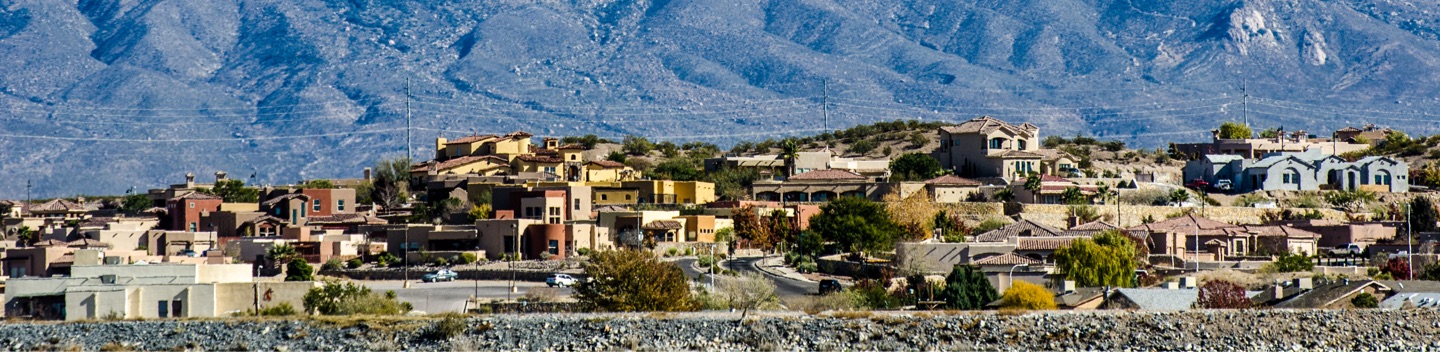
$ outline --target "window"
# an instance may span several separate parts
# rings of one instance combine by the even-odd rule
[[[1375,180],[1374,184],[1380,185],[1384,184],[1383,181],[1383,176],[1381,175],[1376,175],[1374,176]]]
[[[608,200],[608,195],[604,194],[601,194],[601,201]]]
[[[163,301],[158,301],[157,310],[158,310],[157,315],[161,318],[165,318],[169,317],[170,302],[162,300]]]
[[[1290,184],[1292,183],[1291,176],[1290,174],[1283,174],[1282,177],[1282,183],[1285,184]]]
[[[344,200],[337,200],[337,211],[344,211],[345,209],[345,207]]]
[[[549,215],[554,216],[559,216],[561,212],[559,207],[550,207],[549,210]]]
[[[183,302],[179,299],[171,301],[171,310],[172,316],[179,317],[184,317]]]
[[[625,196],[625,200],[627,200],[627,201],[632,199],[631,195],[626,194],[628,195]]]
[[[547,251],[552,255],[558,255],[559,251],[559,242],[556,240],[548,240],[548,246]]]
[[[577,198],[578,199],[573,199],[573,206],[574,210],[580,210],[581,208],[581,200]]]
[[[316,199],[314,200],[313,201],[313,211],[317,212],[321,211],[321,201],[320,199]]]
[[[551,173],[555,173],[555,167],[544,167],[544,172]]]
[[[196,204],[194,202],[190,202],[188,207],[192,209],[196,207]]]
[[[274,212],[276,216],[280,216],[284,214],[282,214],[282,209],[280,208],[276,208],[275,207]]]
[[[1017,150],[1025,150],[1026,148],[1026,141],[1024,140],[1017,140]]]
[[[560,218],[558,217],[550,217],[547,222],[550,224],[560,224],[561,222]]]
[[[1002,138],[994,138],[989,141],[989,145],[988,149],[1002,149],[1003,147],[1004,139]]]
[[[195,222],[190,222],[188,228],[189,228],[189,232],[197,232],[197,223]]]

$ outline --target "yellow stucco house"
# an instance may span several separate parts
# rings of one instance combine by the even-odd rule
[[[480,135],[468,136],[453,140],[442,138],[436,138],[436,159],[441,160],[469,156],[483,156],[490,155],[499,156],[510,162],[517,156],[531,153],[531,139],[534,135],[524,132],[515,132],[503,136],[487,135]]]
[[[432,161],[415,165],[411,170],[412,177],[418,177],[431,174],[476,174],[484,176],[501,175],[510,173],[511,165],[502,157],[490,155],[483,156],[466,156],[440,161]]]

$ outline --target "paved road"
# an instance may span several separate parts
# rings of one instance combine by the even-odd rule
[[[784,277],[770,275],[755,268],[755,263],[763,259],[760,257],[749,257],[747,258],[738,258],[727,262],[725,267],[738,272],[752,272],[759,273],[770,279],[776,286],[776,294],[780,296],[799,296],[816,294],[818,288],[817,284],[800,281]]]
[[[415,310],[428,313],[459,312],[465,308],[465,301],[477,292],[476,281],[463,281],[427,283],[412,280],[410,289],[402,289],[402,281],[394,280],[384,281],[355,281],[360,284],[369,287],[374,291],[379,292],[394,290],[401,301],[412,303]],[[479,298],[501,299],[521,297],[532,288],[546,287],[544,283],[530,282],[516,282],[518,292],[510,296],[508,281],[478,281]],[[569,296],[573,294],[573,290],[569,288],[559,288],[558,295]]]

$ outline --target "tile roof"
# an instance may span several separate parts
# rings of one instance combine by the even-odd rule
[[[1310,231],[1289,226],[1268,225],[1268,226],[1247,225],[1234,228],[1223,229],[1227,234],[1236,235],[1247,235],[1253,233],[1258,236],[1267,237],[1289,237],[1312,238],[1321,238],[1320,234]]]
[[[1037,149],[1032,153],[1042,156],[1043,160],[1050,161],[1056,160],[1062,158],[1062,157],[1074,159],[1075,157],[1063,151],[1056,149]]]
[[[287,221],[267,214],[253,219],[247,220],[241,224],[256,224],[268,222],[274,223],[281,224],[287,223]]]
[[[432,170],[441,171],[450,169],[461,166],[488,160],[490,162],[494,164],[507,166],[509,165],[504,158],[492,155],[485,155],[483,156],[466,156],[438,162],[427,163],[422,166],[413,168],[411,172],[424,172]]]
[[[217,200],[222,198],[217,196],[200,192],[190,192],[182,195],[178,196],[172,199],[183,199],[206,200]]]
[[[829,170],[820,170],[812,171],[790,176],[787,180],[866,180],[867,178],[855,172],[844,170],[831,169]]]
[[[1144,310],[1171,311],[1190,309],[1198,298],[1199,289],[1188,289],[1130,288],[1119,288],[1111,295],[1122,296],[1135,304],[1137,309]]]
[[[83,238],[77,240],[68,242],[67,245],[69,247],[84,248],[97,247],[108,248],[112,245],[93,239],[87,238]]]
[[[67,242],[51,239],[47,240],[41,240],[31,245],[34,247],[64,247],[68,245]]]
[[[38,211],[46,212],[63,211],[85,211],[85,206],[77,202],[66,199],[55,199],[42,203],[29,205],[25,210],[33,212]]]
[[[1012,265],[1027,264],[1032,265],[1041,263],[1040,261],[1010,253],[1005,253],[1003,254],[989,257],[973,261],[972,264],[977,265]]]
[[[973,180],[952,175],[945,175],[925,181],[926,184],[937,185],[947,185],[970,186],[978,186],[982,184],[978,181]]]
[[[1059,236],[1063,233],[1055,228],[1026,219],[996,229],[982,234],[976,237],[976,242],[1003,242],[1014,237],[1052,237]]]
[[[1234,229],[1239,228],[1239,226],[1221,222],[1191,214],[1186,215],[1150,224],[1144,224],[1129,228],[1128,231],[1142,231],[1146,233],[1168,233],[1174,231],[1184,231],[1193,232],[1198,227],[1199,231],[1199,235],[1220,235],[1225,234],[1225,229]]]
[[[342,213],[328,216],[318,216],[310,217],[307,222],[309,224],[385,224],[389,222],[382,219],[367,216],[363,214],[349,213]]]
[[[987,134],[996,130],[1006,130],[1012,133],[1017,134],[1033,132],[1038,130],[1035,126],[1028,123],[1018,126],[1009,123],[989,116],[983,116],[962,123],[958,125],[941,127],[941,130],[954,134],[979,133]]]
[[[542,163],[562,163],[563,159],[557,156],[529,155],[519,155],[515,159],[527,162]]]
[[[471,136],[467,136],[446,142],[445,145],[461,144],[478,142],[496,138],[499,136],[491,135],[473,135]]]
[[[1079,225],[1063,231],[1064,235],[1069,236],[1075,236],[1092,237],[1104,231],[1111,230],[1118,230],[1116,226],[1115,226],[1099,220]]]
[[[592,161],[586,163],[587,165],[591,164],[598,165],[605,168],[624,168],[625,164],[609,160],[598,160]]]
[[[1043,155],[1031,152],[1016,150],[1007,150],[997,154],[991,154],[986,157],[999,158],[1027,158],[1044,159],[1045,156]]]
[[[644,224],[641,228],[645,230],[672,230],[681,229],[683,226],[680,221],[674,220],[657,220]]]
[[[1029,251],[1053,251],[1063,247],[1067,246],[1077,238],[1073,237],[1053,237],[1035,238],[1019,237],[1016,249],[1018,251],[1022,250]]]

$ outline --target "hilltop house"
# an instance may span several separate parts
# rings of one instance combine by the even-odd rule
[[[1126,230],[1131,233],[1145,236],[1144,240],[1149,244],[1150,254],[1174,256],[1199,260],[1222,260],[1227,257],[1279,254],[1284,252],[1308,254],[1318,253],[1319,234],[1290,226],[1270,226],[1232,225],[1191,214],[1158,222],[1140,225]]]
[[[941,127],[939,132],[941,145],[934,155],[943,167],[965,177],[997,177],[1011,180],[1022,178],[1031,173],[1067,175],[1073,172],[1077,164],[1072,156],[1062,152],[1040,149],[1041,140],[1038,127],[1028,123],[1015,125],[985,115],[957,125]]]

